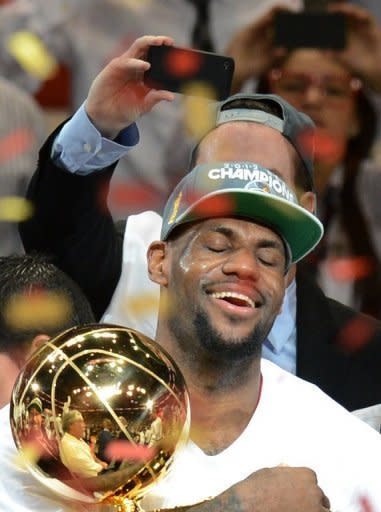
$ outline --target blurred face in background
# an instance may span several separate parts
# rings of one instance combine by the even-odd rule
[[[348,140],[358,132],[357,109],[357,92],[361,87],[361,83],[357,78],[353,77],[345,67],[326,52],[313,49],[298,49],[291,52],[282,65],[271,70],[268,77],[272,92],[281,96],[299,110],[303,111],[311,117],[317,126],[317,144],[319,144],[319,139],[328,143],[328,139],[335,142],[341,149],[332,163],[337,166],[346,150]],[[319,158],[319,152],[317,152],[317,161]]]
[[[28,416],[28,424],[30,429],[33,430],[40,430],[42,427],[43,420],[42,413],[36,408],[32,407],[29,409]]]
[[[69,433],[78,439],[80,439],[84,437],[86,428],[86,425],[84,420],[83,417],[78,416],[78,419],[77,419],[70,425],[69,429]]]

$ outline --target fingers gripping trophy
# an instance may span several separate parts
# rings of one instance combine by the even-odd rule
[[[155,342],[135,330],[112,325],[102,324],[72,328],[52,339],[33,354],[16,381],[11,402],[11,424],[13,436],[23,462],[36,479],[63,500],[89,508],[102,503],[101,511],[135,512],[141,509],[139,501],[151,486],[165,475],[169,469],[176,450],[188,439],[190,418],[188,394],[182,374],[170,356]],[[89,442],[92,436],[99,440],[103,425],[108,425],[108,441],[101,459]]]

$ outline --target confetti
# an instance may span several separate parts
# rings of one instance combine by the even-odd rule
[[[132,209],[146,205],[148,206],[153,204],[155,200],[155,193],[147,186],[143,186],[142,184],[130,182],[131,183],[114,183],[110,189],[108,199],[108,203],[115,208],[120,209],[127,206]],[[107,193],[107,188],[105,192]]]
[[[184,121],[185,127],[189,135],[199,140],[202,137],[214,127],[214,116],[212,110],[209,105],[210,99],[216,99],[216,95],[210,85],[200,82],[193,82],[184,87],[182,91],[184,95],[183,105],[184,107]],[[209,98],[208,102],[205,98]]]
[[[121,7],[126,7],[136,11],[140,10],[145,7],[150,3],[153,1],[151,0],[110,0],[111,2],[112,3]]]
[[[376,330],[376,321],[372,322],[369,318],[358,315],[352,319],[341,329],[337,338],[337,345],[342,348],[345,352],[350,353],[356,352],[365,346],[372,338]]]
[[[147,294],[144,294],[128,298],[125,304],[125,308],[128,312],[137,316],[148,313],[146,312],[152,310],[157,310],[158,304],[158,298],[156,294],[145,293]]]
[[[358,256],[360,257],[344,258],[338,258],[330,259],[327,263],[327,268],[329,273],[334,280],[343,282],[357,280],[364,278],[371,274],[374,266],[369,258]]]
[[[33,215],[33,207],[32,203],[24,198],[16,196],[6,196],[4,197],[0,197],[0,221],[14,222],[18,222],[25,221]]]
[[[173,51],[169,52],[165,63],[167,70],[167,72],[176,78],[185,78],[194,76],[200,68],[202,64],[202,57],[200,54],[181,49],[174,49]]]
[[[56,60],[50,53],[40,38],[31,32],[27,31],[18,31],[13,33],[8,39],[6,43],[8,51],[15,59],[23,69],[40,80],[44,81],[52,77],[58,71],[58,65]]]
[[[72,306],[66,297],[61,293],[46,291],[36,291],[38,292],[16,294],[12,298],[4,307],[4,317],[9,325],[18,330],[23,329],[44,328],[51,328],[64,323],[69,317],[72,311]]]
[[[317,129],[313,132],[309,130],[299,136],[300,143],[308,154],[315,153],[315,158],[317,161],[321,161],[327,164],[334,164],[342,160],[345,152],[345,149],[343,141],[333,137],[324,130],[320,129]]]
[[[361,508],[361,512],[375,512],[375,510],[373,506],[371,504],[369,499],[365,496],[361,496],[358,501]]]
[[[146,461],[151,459],[155,455],[156,451],[153,447],[149,447],[144,445],[136,445],[128,441],[116,440],[112,441],[108,444],[105,452],[108,459],[114,459],[118,461],[123,460],[127,460]]]
[[[208,198],[208,200],[204,201],[197,205],[193,208],[195,213],[202,216],[209,216],[209,215],[217,217],[220,216],[230,216],[235,210],[235,202],[233,198],[229,196],[225,196],[221,195]]]
[[[2,164],[26,152],[30,150],[35,141],[35,138],[31,131],[27,129],[19,129],[2,138],[0,141],[0,164]]]

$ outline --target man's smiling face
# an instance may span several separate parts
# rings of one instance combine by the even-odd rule
[[[167,322],[170,330],[180,345],[191,344],[190,340],[197,340],[197,346],[183,346],[184,350],[196,353],[200,349],[205,350],[215,357],[219,354],[223,357],[240,358],[253,353],[260,354],[261,345],[281,307],[285,288],[285,272],[286,258],[284,245],[280,237],[273,231],[252,221],[235,218],[215,218],[194,223],[182,230],[180,234],[168,243],[168,283],[166,291],[170,305]]]

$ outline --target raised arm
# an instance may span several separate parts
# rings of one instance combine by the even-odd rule
[[[126,137],[125,132],[133,130],[133,123],[143,114],[150,111],[160,100],[173,100],[173,95],[167,91],[158,91],[144,87],[143,76],[149,65],[144,59],[150,45],[172,44],[172,39],[162,36],[143,36],[135,41],[123,55],[111,61],[94,80],[85,103],[85,116],[93,131],[88,142],[72,135],[73,123],[77,115],[64,126],[59,127],[49,138],[41,149],[37,169],[30,183],[27,196],[35,208],[33,217],[20,225],[20,232],[26,252],[38,251],[50,254],[56,264],[77,281],[90,300],[96,316],[100,318],[110,301],[119,278],[121,269],[123,235],[116,231],[112,217],[106,205],[106,199],[110,181],[119,154],[115,147],[122,148]]]

